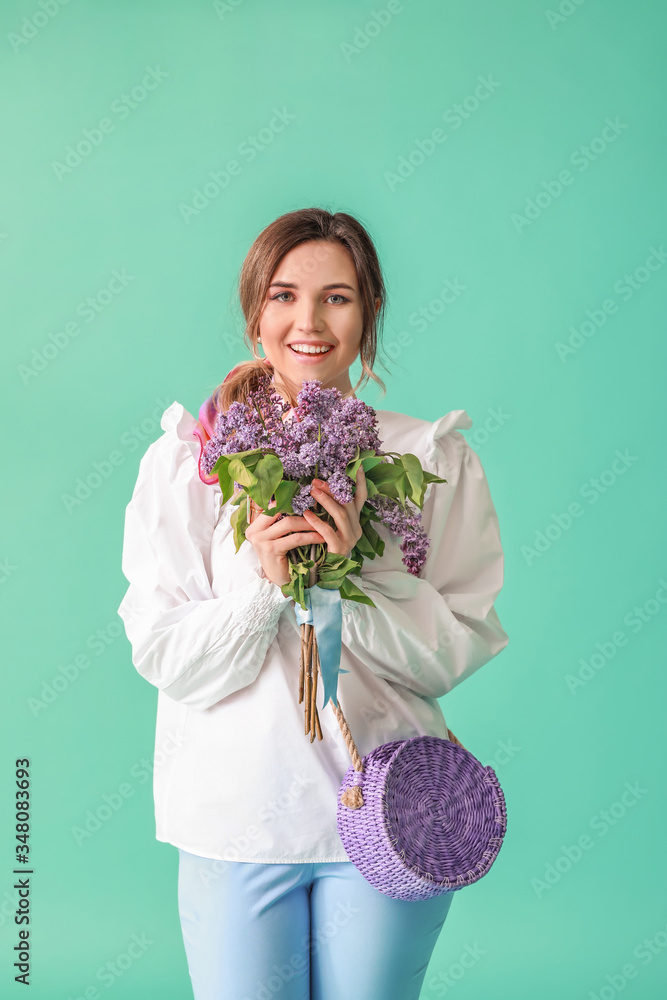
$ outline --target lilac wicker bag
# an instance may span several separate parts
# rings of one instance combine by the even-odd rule
[[[470,885],[485,875],[498,855],[506,829],[506,806],[503,792],[493,768],[481,764],[448,729],[449,739],[430,736],[417,736],[384,744],[360,759],[339,705],[333,706],[354,763],[345,774],[338,793],[337,825],[346,853],[369,883],[391,898],[410,900],[425,899]]]
[[[337,699],[332,696],[327,701],[333,709],[353,763],[344,776],[338,791],[337,826],[346,854],[368,882],[389,897],[408,900],[426,899],[473,884],[487,873],[499,853],[506,830],[506,806],[503,792],[494,770],[478,761],[448,729],[448,739],[425,735],[385,743],[361,758]],[[305,701],[305,734],[322,739],[316,702],[318,674],[321,670],[318,644],[313,624],[297,612],[297,620],[301,622],[301,655],[298,703]]]

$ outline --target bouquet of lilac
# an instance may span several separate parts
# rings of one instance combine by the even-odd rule
[[[281,589],[305,608],[304,591],[306,576],[325,589],[338,589],[342,597],[374,606],[373,601],[348,579],[349,573],[359,574],[364,557],[372,559],[384,552],[384,542],[370,522],[383,522],[394,534],[404,537],[400,547],[407,570],[417,576],[425,561],[430,542],[422,527],[420,512],[410,509],[410,502],[421,510],[427,484],[447,481],[423,470],[417,456],[381,451],[375,410],[359,399],[343,399],[338,388],[322,389],[320,380],[305,380],[289,416],[290,406],[272,386],[267,374],[245,403],[235,402],[217,416],[213,433],[202,449],[201,468],[206,475],[218,475],[224,504],[234,494],[233,505],[239,505],[231,520],[237,552],[244,540],[250,499],[263,514],[300,515],[309,508],[333,524],[332,516],[318,507],[310,492],[312,478],[324,479],[338,503],[349,503],[354,497],[358,467],[363,465],[369,495],[359,514],[363,533],[349,557],[329,553],[325,542],[288,551],[291,581]],[[269,502],[275,499],[276,504],[269,510]]]
[[[364,467],[368,496],[358,515],[363,533],[348,557],[330,552],[326,543],[301,546],[287,552],[290,581],[281,588],[285,596],[293,598],[301,628],[299,703],[305,699],[305,733],[323,739],[316,704],[318,668],[324,678],[324,705],[330,697],[347,740],[349,733],[335,696],[340,654],[340,598],[375,606],[374,602],[348,578],[350,574],[360,575],[363,560],[384,554],[384,542],[371,522],[379,522],[404,539],[400,546],[408,572],[418,575],[425,561],[430,542],[422,526],[420,512],[428,484],[447,481],[423,470],[417,456],[382,451],[375,410],[359,399],[343,399],[338,388],[322,389],[320,380],[304,380],[293,410],[273,387],[267,374],[244,402],[234,402],[216,417],[211,437],[202,445],[199,474],[208,482],[220,481],[223,504],[230,499],[238,508],[230,518],[237,553],[246,536],[252,502],[255,510],[273,516],[301,515],[308,508],[335,527],[332,516],[317,503],[311,493],[312,478],[325,480],[335,500],[342,504],[353,500],[359,466]],[[339,591],[328,596],[322,591]]]

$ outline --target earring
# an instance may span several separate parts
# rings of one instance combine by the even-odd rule
[[[261,337],[258,337],[257,340],[258,343],[261,343]]]

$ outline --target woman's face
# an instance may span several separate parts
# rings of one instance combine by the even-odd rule
[[[361,303],[356,270],[350,257],[340,244],[323,241],[309,241],[296,247],[285,255],[272,276],[260,320],[261,346],[274,369],[276,388],[283,382],[296,397],[305,379],[320,379],[324,388],[337,387],[343,395],[351,391],[349,369],[359,353],[363,328]],[[325,353],[296,353],[292,346],[329,347]]]

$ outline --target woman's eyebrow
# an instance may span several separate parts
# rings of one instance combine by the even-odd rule
[[[322,286],[324,290],[328,290],[341,287],[355,291],[357,290],[348,284],[341,282],[335,283]],[[274,287],[299,288],[296,283],[281,281],[275,281],[270,284],[269,288]]]

